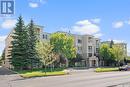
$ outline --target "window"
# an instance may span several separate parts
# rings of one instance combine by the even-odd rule
[[[98,44],[98,40],[96,40],[96,44]]]
[[[45,36],[43,33],[43,38],[44,40]]]
[[[43,39],[47,39],[48,37],[48,36],[43,34]]]
[[[99,48],[96,48],[96,53],[99,53]]]
[[[91,43],[92,41],[92,37],[88,37],[88,42]]]
[[[93,37],[88,37],[89,40],[93,39],[91,38]]]
[[[88,52],[92,52],[92,46],[88,46]]]
[[[92,57],[92,53],[88,53],[88,57]]]
[[[78,43],[82,43],[82,40],[78,39]]]
[[[99,47],[99,42],[100,41],[96,40],[96,47]]]
[[[46,34],[46,38],[47,40],[47,36]]]

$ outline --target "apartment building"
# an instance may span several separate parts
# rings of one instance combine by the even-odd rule
[[[95,36],[89,35],[81,35],[71,34],[74,38],[74,45],[77,49],[77,53],[81,55],[82,55],[85,64],[83,64],[87,67],[98,67],[99,64],[98,63],[99,59],[98,61],[98,56],[99,52],[98,51],[99,49],[100,39],[93,37]],[[5,67],[9,68],[13,68],[13,66],[11,66],[10,62],[12,45],[11,43],[13,40],[12,36],[14,31],[13,29],[8,36],[5,41],[5,61],[4,59],[2,65]],[[37,36],[43,40],[46,41],[50,41],[50,37],[51,33],[43,32],[43,27],[41,26],[35,25],[36,31],[38,35]],[[63,33],[69,34],[71,33],[67,33],[65,32]],[[59,30],[58,32],[60,32]]]
[[[82,55],[83,59],[84,59],[83,63],[85,63],[83,65],[87,67],[98,67],[99,64],[98,63],[99,59],[98,61],[99,57],[98,59],[99,52],[99,48],[100,40],[99,38],[95,38],[94,36],[90,35],[81,35],[71,34],[74,38],[74,46],[75,46],[77,50],[76,50],[78,54]],[[49,41],[50,39],[50,34],[52,33],[49,33],[43,32],[43,40],[45,40]],[[64,32],[63,33],[69,34],[71,33]],[[58,32],[60,32],[59,30]]]
[[[98,64],[99,60],[98,56],[99,54],[99,49],[100,39],[98,38],[93,37],[95,36],[89,35],[74,35],[74,39],[75,43],[74,42],[76,49],[77,47],[77,53],[83,56],[83,58],[86,62],[86,66],[89,67],[98,67],[99,63]]]
[[[50,37],[51,33],[43,32],[42,37],[43,40],[46,41],[50,41]]]
[[[10,60],[11,56],[9,55],[11,55],[12,45],[11,43],[13,40],[12,36],[14,31],[13,29],[9,34],[5,40],[5,51],[4,49],[5,53],[4,57],[5,57],[3,61],[2,62],[2,66],[9,68],[13,68],[14,67],[10,64]]]

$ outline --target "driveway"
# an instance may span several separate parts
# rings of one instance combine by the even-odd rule
[[[12,85],[12,81],[13,81],[17,80],[22,79],[19,75],[16,74],[12,71],[0,66],[0,87],[14,87]]]
[[[0,67],[0,75],[7,75],[16,74],[14,72],[5,68],[1,66]]]

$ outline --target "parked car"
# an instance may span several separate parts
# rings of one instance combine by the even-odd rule
[[[119,67],[119,71],[130,71],[130,66],[126,65]]]

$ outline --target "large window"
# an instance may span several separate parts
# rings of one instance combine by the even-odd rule
[[[46,40],[48,38],[46,34]]]
[[[96,48],[96,53],[99,53],[99,48]]]
[[[78,43],[82,43],[82,40],[78,39]]]
[[[96,40],[96,47],[99,47],[99,40]]]
[[[88,46],[88,52],[92,52],[92,46]]]
[[[92,53],[88,53],[88,57],[92,57]]]
[[[43,33],[43,38],[44,40],[45,36]]]
[[[92,37],[88,37],[88,43],[92,43]]]
[[[43,33],[43,39],[47,39],[48,38],[46,34],[45,36]]]

